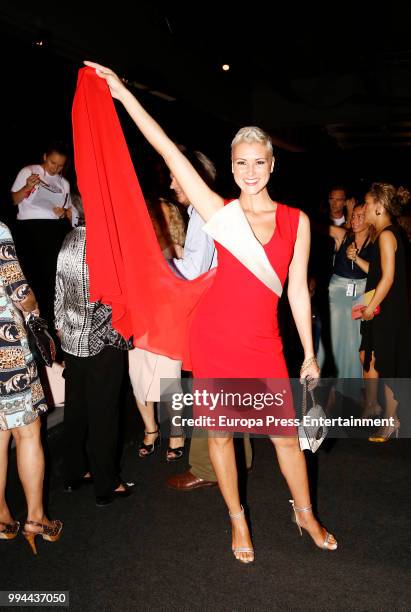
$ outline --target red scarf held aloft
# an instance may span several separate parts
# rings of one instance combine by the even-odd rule
[[[98,300],[112,307],[114,328],[127,338],[133,335],[135,346],[176,359],[183,359],[186,370],[190,368],[188,349],[188,328],[191,316],[197,303],[214,278],[214,270],[192,281],[178,279],[169,268],[161,252],[127,146],[107,83],[96,75],[94,68],[80,68],[72,112],[75,164],[79,189],[82,196],[87,224],[87,260],[90,277],[90,297],[92,301]]]

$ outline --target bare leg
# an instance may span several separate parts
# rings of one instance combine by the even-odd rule
[[[365,383],[365,407],[362,416],[365,418],[374,416],[381,413],[381,408],[378,403],[378,397],[379,375],[374,366],[375,362],[374,354],[373,353],[368,372],[363,369],[363,376]],[[363,366],[364,365],[365,351],[360,351],[360,360]]]
[[[155,432],[149,434],[145,433],[144,440],[143,439],[144,444],[149,445],[153,444],[159,435],[158,428],[155,418],[154,409],[154,403],[150,401],[143,404],[136,400],[137,406],[144,423],[144,428],[145,432]],[[144,456],[148,454],[144,447],[139,450],[139,456]]]
[[[399,421],[396,415],[397,411],[398,403],[391,388],[385,383],[384,388],[385,401],[384,414],[385,418],[394,418],[394,425],[381,427],[373,435],[369,437],[369,441],[374,442],[386,442],[392,434],[399,428]],[[374,379],[375,383],[375,390],[371,390],[372,396],[372,401],[374,401],[374,405],[378,405],[377,395],[379,374],[375,367],[375,357],[373,352],[370,364],[369,372],[363,375],[367,374],[366,386],[367,398],[368,401],[368,394],[367,390],[370,384],[370,379]],[[371,414],[376,414],[375,412]]]
[[[391,388],[386,384],[384,385],[385,405],[384,418],[391,418],[393,424],[381,426],[376,432],[369,437],[369,442],[386,442],[394,434],[398,435],[398,432],[400,424],[397,414],[398,401],[397,401]]]
[[[230,435],[221,435],[209,436],[209,451],[210,459],[217,477],[220,490],[227,505],[230,514],[236,514],[241,513],[241,507],[238,486],[238,480],[233,439]],[[251,538],[245,516],[241,516],[232,520],[232,545],[233,549],[239,547],[252,548]],[[254,553],[248,552],[239,552],[234,554],[239,561],[248,562],[253,561],[254,557]]]
[[[13,519],[8,508],[5,497],[5,490],[7,478],[8,455],[11,432],[8,430],[4,431],[0,431],[0,522],[8,523],[12,523]],[[0,531],[4,531],[4,526],[0,524]]]
[[[397,409],[398,405],[398,401],[395,399],[394,394],[391,388],[385,383],[384,389],[385,397],[385,417],[390,418],[396,419]]]
[[[300,450],[297,438],[284,437],[271,439],[275,447],[280,468],[282,473],[286,480],[297,508],[306,508],[311,506],[308,478],[305,458],[304,453]],[[298,515],[298,522],[302,528],[306,529],[316,544],[321,547],[324,543],[325,531],[319,523],[312,512],[300,512]],[[332,546],[336,541],[332,535],[328,543]]]
[[[41,443],[40,432],[41,423],[39,417],[33,423],[11,430],[16,443],[18,472],[25,494],[28,509],[27,520],[43,523],[47,525],[51,525],[51,523],[44,514],[43,499],[44,463],[44,455]]]

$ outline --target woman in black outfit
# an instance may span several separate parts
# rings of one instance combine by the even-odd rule
[[[373,379],[382,378],[387,379],[406,378],[411,375],[410,343],[411,331],[407,287],[406,261],[400,228],[393,222],[410,199],[410,193],[402,187],[398,188],[386,183],[374,183],[366,197],[366,221],[375,227],[374,247],[371,256],[366,287],[366,291],[376,290],[369,305],[363,311],[361,330],[362,338],[360,354],[367,377]],[[396,413],[398,401],[393,392],[393,384],[385,382],[384,386],[385,398],[385,418],[392,418],[392,425],[382,427],[376,434],[368,439],[373,442],[386,442],[394,433],[397,437],[400,423]],[[376,404],[377,402],[376,384],[372,388]],[[380,313],[375,316],[375,310],[380,305]]]

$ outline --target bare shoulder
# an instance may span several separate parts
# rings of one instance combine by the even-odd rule
[[[378,238],[378,240],[380,248],[395,248],[396,250],[397,244],[397,240],[395,235],[393,231],[391,231],[387,228],[381,232]]]
[[[302,233],[310,232],[310,220],[307,214],[301,210],[297,209],[299,213],[298,218],[298,232],[304,232]]]

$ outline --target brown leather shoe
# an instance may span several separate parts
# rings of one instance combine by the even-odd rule
[[[166,482],[167,486],[173,489],[181,491],[188,491],[203,487],[210,487],[217,486],[217,482],[205,480],[196,476],[189,471],[169,477]]]

